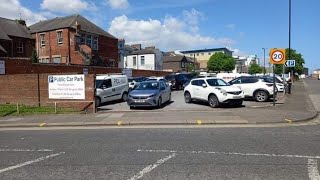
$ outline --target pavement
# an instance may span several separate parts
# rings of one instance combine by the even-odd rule
[[[243,107],[238,108],[226,107],[211,109],[208,105],[199,103],[193,104],[187,104],[183,102],[183,97],[179,97],[177,93],[173,95],[173,103],[169,103],[163,109],[150,109],[126,110],[127,106],[124,106],[125,103],[107,105],[101,109],[98,113],[90,114],[67,114],[45,115],[21,116],[8,116],[0,118],[0,128],[15,127],[46,127],[69,126],[111,126],[156,125],[195,125],[218,124],[262,124],[285,123],[295,123],[310,120],[316,117],[318,113],[314,107],[318,103],[312,101],[313,97],[308,94],[311,90],[310,85],[316,83],[320,86],[319,81],[313,80],[306,81],[298,81],[294,83],[292,93],[284,96],[279,95],[275,106],[272,106],[272,102],[258,103],[250,100],[245,102]],[[313,96],[320,96],[320,94]]]

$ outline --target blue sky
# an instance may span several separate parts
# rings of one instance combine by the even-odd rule
[[[284,48],[288,47],[288,0],[270,0],[266,1],[254,0],[180,0],[182,1],[162,0],[155,1],[149,0],[74,0],[70,1],[64,0],[0,0],[0,16],[13,19],[19,17],[19,11],[22,17],[27,20],[28,24],[34,23],[42,19],[46,19],[50,18],[78,13],[84,16],[115,36],[119,38],[124,38],[127,43],[142,43],[143,46],[155,45],[164,51],[171,50],[187,50],[205,48],[228,47],[235,51],[235,54],[246,55],[256,54],[263,60],[263,52],[262,48]],[[319,19],[320,15],[320,0],[314,0],[302,1],[300,0],[292,0],[292,33],[291,44],[292,48],[303,54],[307,66],[312,70],[316,68],[320,68],[320,58],[318,52],[320,43],[320,23]]]

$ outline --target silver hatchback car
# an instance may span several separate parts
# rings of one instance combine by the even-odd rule
[[[134,107],[161,107],[163,103],[172,101],[171,100],[171,90],[169,86],[165,83],[161,81],[144,81],[139,84],[139,86],[129,93],[127,103],[130,107],[130,109]]]

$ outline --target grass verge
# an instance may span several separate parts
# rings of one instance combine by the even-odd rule
[[[19,114],[17,111],[17,106],[15,105],[7,104],[1,105],[0,103],[0,117],[6,116],[9,115],[17,115],[38,114],[54,114],[55,112],[55,111],[54,107],[45,107],[47,106],[42,107],[28,106],[23,105],[19,105]],[[57,111],[59,113],[67,113],[76,112],[76,111],[70,108],[58,108]]]

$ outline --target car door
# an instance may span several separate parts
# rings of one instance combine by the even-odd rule
[[[246,88],[246,85],[242,82],[244,82],[243,78],[239,77],[229,82],[232,86],[239,87],[243,92],[244,90],[244,93],[247,97],[248,91]]]
[[[164,82],[160,81],[160,86],[161,96],[163,100],[163,102],[165,102],[169,100],[169,92],[167,87],[166,89],[166,86]]]
[[[198,99],[196,92],[198,89],[199,91],[198,81],[200,80],[192,80],[191,83],[191,88],[189,88],[190,93],[192,98]]]
[[[206,88],[208,88],[206,82],[204,81],[206,80],[201,79],[197,81],[199,82],[198,83],[195,93],[198,99],[205,100],[207,100],[207,96],[206,98],[204,95],[207,90]],[[205,83],[206,87],[203,87],[203,83],[204,85]]]
[[[112,85],[111,79],[106,79],[104,80],[103,81],[100,86],[99,86],[102,91],[101,92],[101,96],[100,96],[102,104],[104,102],[108,102],[113,100],[113,96]]]

